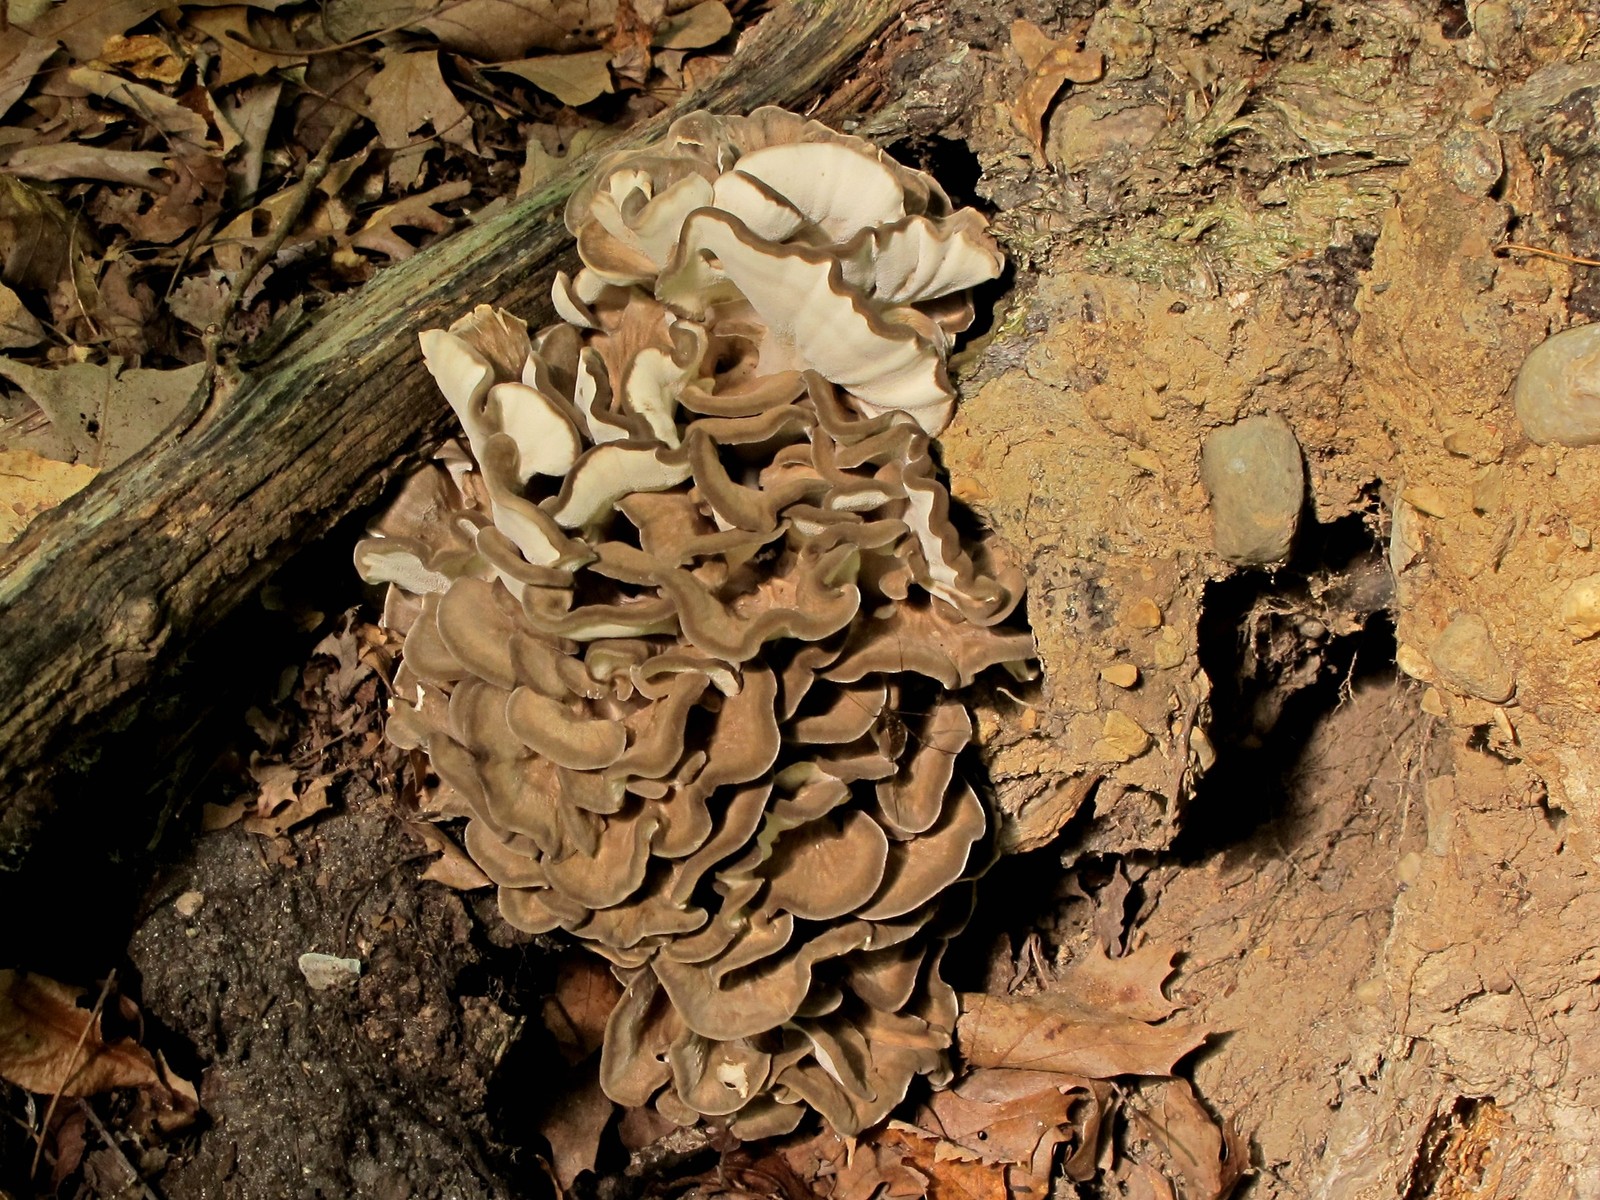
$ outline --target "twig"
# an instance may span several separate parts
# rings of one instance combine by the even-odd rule
[[[68,1060],[69,1070],[65,1073],[46,1110],[36,1137],[36,1149],[30,1170],[30,1178],[37,1173],[43,1155],[45,1140],[54,1112],[68,1085],[83,1065],[74,1065],[91,1029],[97,1026],[105,1003],[116,978],[116,971],[114,967],[108,974]]]
[[[108,1130],[86,1099],[79,1098],[80,1108],[108,1147],[115,1155],[138,1187],[145,1200],[161,1200],[161,1198],[146,1181]]]
[[[1511,252],[1516,252],[1543,257],[1575,265],[1600,267],[1600,260],[1570,255],[1526,244],[1506,242],[1495,246],[1492,252],[1499,257]]]
[[[317,154],[308,165],[303,177],[290,193],[290,198],[280,220],[265,243],[259,247],[245,268],[232,282],[221,313],[216,323],[218,342],[236,310],[245,292],[265,265],[275,257],[305,209],[313,192],[329,170],[337,148],[361,117],[357,111],[347,109],[341,116]],[[208,361],[214,365],[212,348],[208,346]]]
[[[190,431],[210,407],[218,384],[221,342],[248,288],[266,264],[274,258],[304,212],[312,194],[331,166],[335,150],[362,117],[355,109],[346,109],[307,168],[302,178],[289,193],[289,201],[267,241],[259,247],[243,270],[231,283],[221,311],[202,338],[207,369],[190,398],[182,415],[172,426],[168,438],[178,438]]]
[[[1190,744],[1200,703],[1198,696],[1191,699],[1183,689],[1175,689],[1175,695],[1185,706],[1183,719],[1175,742],[1176,756],[1171,799],[1172,811],[1176,812],[1182,803],[1182,793],[1188,769],[1191,748]]]

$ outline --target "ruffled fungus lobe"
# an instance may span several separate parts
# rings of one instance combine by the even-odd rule
[[[484,307],[421,340],[427,364],[462,421],[468,447],[411,482],[356,555],[364,577],[391,585],[385,620],[407,633],[388,736],[427,753],[465,826],[465,847],[496,885],[505,919],[530,934],[564,929],[609,959],[626,988],[605,1035],[601,1083],[619,1103],[655,1106],[681,1124],[716,1117],[746,1138],[788,1131],[810,1106],[847,1134],[882,1120],[919,1074],[944,1081],[957,1002],[938,972],[944,945],[965,917],[970,880],[982,867],[986,810],[955,767],[973,726],[956,692],[989,667],[1028,674],[1032,637],[1004,624],[1021,598],[1021,574],[961,545],[929,449],[955,400],[944,369],[950,338],[971,320],[970,286],[998,274],[1002,258],[974,212],[954,210],[937,184],[864,143],[776,109],[745,118],[685,117],[657,148],[610,159],[574,198],[566,214],[586,267],[553,289],[561,323],[531,335],[516,317]]]

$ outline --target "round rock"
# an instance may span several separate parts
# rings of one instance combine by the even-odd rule
[[[1494,645],[1487,623],[1476,614],[1462,614],[1451,621],[1433,644],[1430,657],[1441,680],[1456,691],[1496,704],[1509,700],[1514,690],[1514,675]]]
[[[1578,448],[1600,442],[1600,322],[1559,332],[1539,345],[1528,355],[1518,375],[1514,391],[1514,405],[1517,416],[1530,440],[1541,445],[1554,443]]]
[[[1300,446],[1289,424],[1278,415],[1253,416],[1212,432],[1205,441],[1201,458],[1201,478],[1209,493],[1214,522],[1214,544],[1218,553],[1229,562],[1252,566],[1274,564],[1287,558],[1298,524],[1305,493],[1305,472]]]
[[[1578,580],[1569,586],[1561,600],[1559,618],[1564,628],[1580,641],[1600,635],[1600,574],[1594,574]]]

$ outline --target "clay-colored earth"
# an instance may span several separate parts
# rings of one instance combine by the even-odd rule
[[[1257,1139],[1256,1196],[1600,1196],[1600,985],[1600,642],[1561,609],[1574,584],[1597,572],[1592,532],[1600,517],[1600,447],[1535,446],[1514,416],[1510,390],[1526,353],[1553,332],[1594,318],[1595,251],[1600,65],[1583,61],[1597,26],[1582,3],[1364,4],[1164,3],[1112,4],[1073,30],[1108,54],[1103,80],[1070,88],[1048,116],[1042,162],[1012,120],[1021,67],[1002,46],[960,54],[982,80],[955,130],[978,154],[1000,234],[1023,265],[984,346],[964,359],[965,401],[942,446],[955,492],[1026,561],[1045,681],[1038,696],[998,699],[983,728],[1011,842],[1030,848],[1065,828],[1064,862],[1115,853],[1146,863],[1145,902],[1130,938],[1172,941],[1185,953],[1176,992],[1227,1034],[1197,1069],[1200,1092]],[[1212,430],[1261,413],[1286,418],[1303,449],[1310,497],[1293,560],[1280,569],[1237,569],[1217,556],[1199,452]],[[1283,779],[1204,769],[1279,738]],[[1351,657],[1384,651],[1402,672],[1355,682]],[[1257,813],[1232,843],[1212,836],[1233,803]],[[1321,680],[1323,710],[1275,721]],[[1238,647],[1206,641],[1232,604]],[[1106,681],[1107,666],[1137,667],[1131,688]],[[1178,833],[1211,827],[1196,851]]]

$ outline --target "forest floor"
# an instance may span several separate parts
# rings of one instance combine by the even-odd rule
[[[957,365],[963,404],[940,449],[954,495],[1026,563],[1043,683],[979,709],[984,782],[1009,859],[989,874],[947,970],[959,992],[1045,994],[1107,955],[1176,1019],[1210,1031],[1171,1079],[1121,1077],[1060,1121],[1080,1171],[1051,1177],[1052,1197],[1600,1198],[1600,888],[1596,888],[1600,650],[1552,623],[1563,588],[1591,573],[1600,480],[1584,453],[1528,445],[1509,416],[1508,389],[1524,354],[1551,330],[1600,315],[1593,164],[1600,161],[1600,30],[1581,0],[1114,0],[950,2],[911,8],[839,94],[874,98],[856,127],[988,214],[1013,263]],[[1017,1172],[931,1136],[925,1103],[847,1153],[808,1130],[787,1148],[743,1147],[616,1113],[594,1087],[592,968],[556,938],[515,935],[418,811],[418,765],[381,738],[394,645],[347,565],[356,532],[303,558],[202,652],[249,659],[233,692],[208,699],[205,748],[147,850],[122,850],[71,896],[26,915],[16,966],[84,986],[117,968],[104,1020],[160,1055],[159,1081],[58,1103],[5,1084],[0,1193],[103,1197],[346,1197],[675,1196],[1025,1198]],[[616,16],[560,44],[566,64],[558,101],[481,68],[559,48],[454,43],[403,5],[372,27],[334,3],[325,29],[295,23],[296,7],[129,9],[120,28],[65,29],[73,61],[21,58],[1,163],[90,227],[93,244],[40,242],[59,262],[6,268],[5,375],[0,457],[45,490],[1,493],[21,528],[33,513],[133,451],[146,404],[200,359],[208,326],[244,342],[308,296],[344,289],[532,185],[564,153],[652,110],[725,61],[736,36],[711,13],[699,34],[622,37]],[[1305,454],[1310,494],[1293,559],[1274,571],[1234,569],[1218,558],[1197,463],[1208,432],[1260,412],[1288,419]],[[192,142],[181,187],[141,192],[155,160],[119,159],[122,179],[79,182],[70,154],[112,128],[96,71],[139,81],[141,105]],[[286,243],[269,231],[336,118],[309,100],[348,91],[375,133],[336,168]],[[1444,661],[1439,632],[1463,612],[1481,616],[1518,684],[1514,701],[1485,693]],[[62,395],[27,373],[45,363],[101,373]],[[3,207],[11,252],[56,217],[31,217]],[[163,373],[116,391],[114,357]],[[240,207],[241,170],[282,190]]]

